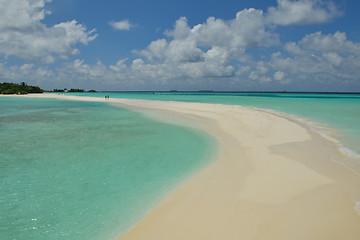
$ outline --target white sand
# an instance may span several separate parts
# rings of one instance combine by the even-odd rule
[[[360,176],[330,159],[341,156],[335,146],[315,133],[289,119],[265,112],[244,107],[210,104],[117,99],[104,100],[100,98],[78,97],[43,94],[36,97],[57,97],[75,100],[109,102],[141,112],[163,121],[169,121],[175,124],[186,124],[207,132],[215,137],[219,144],[219,154],[214,162],[184,183],[148,215],[145,219],[119,239],[166,240],[202,240],[285,239],[360,239],[360,217],[357,213],[355,207],[360,195]]]

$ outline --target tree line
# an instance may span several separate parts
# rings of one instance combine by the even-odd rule
[[[69,89],[63,88],[65,89],[54,89],[50,92],[85,92],[85,91],[84,89],[80,89],[74,88]],[[96,92],[96,90],[90,90],[87,92]]]
[[[0,93],[3,94],[18,94],[37,93],[43,93],[44,91],[44,90],[37,86],[34,86],[28,85],[24,82],[20,83],[21,84],[5,82],[4,83],[0,83]]]

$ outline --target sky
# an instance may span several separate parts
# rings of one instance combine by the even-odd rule
[[[14,0],[0,0],[0,82],[24,82],[49,90],[56,88],[73,88],[120,91],[192,90],[239,91],[360,91],[360,1],[356,0],[196,0],[171,1],[167,0]]]

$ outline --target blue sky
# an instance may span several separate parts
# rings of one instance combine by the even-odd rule
[[[104,1],[84,0],[0,0],[0,82],[25,82],[39,86],[45,89],[62,88],[78,88],[104,90],[204,90],[239,91],[360,91],[360,3],[356,0],[264,0],[180,1],[108,0]]]

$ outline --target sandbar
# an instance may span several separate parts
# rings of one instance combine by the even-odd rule
[[[334,144],[321,136],[299,121],[285,114],[277,114],[259,109],[229,105],[124,99],[108,99],[50,94],[36,94],[29,97],[40,97],[87,101],[106,102],[137,111],[159,120],[187,126],[204,131],[213,136],[218,144],[218,151],[214,161],[188,179],[175,189],[154,209],[140,222],[119,238],[119,240],[141,239],[168,240],[225,240],[260,239],[264,240],[297,239],[360,239],[360,215],[356,207],[360,200],[360,174],[334,160],[344,157]]]

